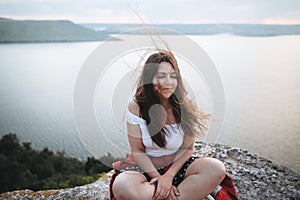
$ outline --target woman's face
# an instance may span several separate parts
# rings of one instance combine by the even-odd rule
[[[164,98],[168,99],[175,91],[177,87],[178,84],[177,75],[171,64],[168,62],[163,62],[159,64],[158,70],[153,79],[152,82],[157,93]]]

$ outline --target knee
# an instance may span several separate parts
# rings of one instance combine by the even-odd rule
[[[138,197],[136,193],[133,189],[134,188],[129,187],[128,184],[125,183],[120,181],[115,181],[112,187],[114,196],[119,200],[133,200],[138,199]]]
[[[221,182],[225,176],[226,172],[226,169],[224,164],[220,161],[214,158],[207,157],[205,158],[200,158],[197,162],[197,166],[199,167],[195,168],[198,170],[194,173],[205,174],[207,177],[208,175],[210,179],[215,180]]]
[[[112,186],[112,190],[115,197],[119,200],[138,200],[140,199],[139,196],[137,188],[138,188],[138,184],[143,180],[139,180],[139,177],[135,177],[135,175],[137,174],[124,172],[119,175],[116,178]],[[135,173],[139,174],[138,172]]]
[[[139,198],[136,194],[132,193],[128,190],[129,191],[124,191],[120,193],[119,192],[113,195],[115,196],[117,200],[138,200]]]
[[[207,170],[210,175],[221,181],[223,180],[226,174],[226,168],[224,164],[219,160],[214,158],[205,158],[208,159],[207,166]]]

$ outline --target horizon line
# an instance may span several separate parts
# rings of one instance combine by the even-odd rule
[[[288,21],[281,20],[275,21],[277,20],[265,20],[254,22],[256,21],[229,21],[225,22],[211,21],[202,21],[196,22],[190,21],[182,22],[184,21],[173,22],[175,21],[163,22],[147,22],[143,23],[139,22],[116,21],[82,21],[74,20],[63,18],[20,18],[5,16],[0,16],[0,19],[6,19],[20,21],[27,21],[25,20],[32,21],[70,21],[76,24],[134,24],[139,25],[143,24],[150,25],[165,25],[169,24],[192,25],[199,25],[220,24],[228,24],[237,25],[241,24],[256,25],[300,25],[300,20],[286,20]]]

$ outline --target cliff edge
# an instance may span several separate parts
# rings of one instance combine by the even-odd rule
[[[212,157],[220,159],[227,166],[227,171],[233,179],[239,199],[256,199],[254,200],[263,199],[300,199],[300,175],[294,171],[288,168],[261,157],[257,156],[239,148],[234,148],[226,145],[216,144],[208,144],[201,142],[196,142],[195,147],[195,155]],[[30,190],[22,190],[4,193],[0,195],[0,200],[13,199],[88,199],[109,200],[109,196],[108,187],[112,173],[111,171],[95,182],[90,184],[73,188],[54,190],[39,191],[35,192]]]

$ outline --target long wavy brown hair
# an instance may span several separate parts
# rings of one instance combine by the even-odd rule
[[[152,141],[160,147],[165,147],[166,145],[165,135],[167,132],[164,127],[165,123],[163,116],[164,111],[162,106],[154,106],[157,105],[161,105],[160,97],[154,88],[152,81],[158,70],[159,64],[163,62],[167,62],[171,64],[177,75],[177,87],[175,91],[168,100],[172,110],[176,123],[180,125],[184,133],[195,136],[198,135],[203,136],[204,132],[207,128],[204,121],[211,117],[200,111],[195,103],[187,97],[187,92],[184,87],[177,62],[172,52],[164,50],[160,50],[157,52],[152,54],[145,62],[142,73],[139,79],[134,99],[140,107],[140,116],[146,121]],[[157,109],[151,109],[155,107]]]

